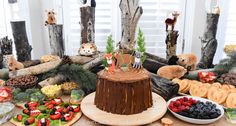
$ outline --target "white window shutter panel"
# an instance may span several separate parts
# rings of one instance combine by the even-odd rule
[[[184,12],[185,10],[184,6],[185,2],[182,0],[140,0],[140,4],[143,8],[143,14],[139,22],[139,26],[142,30],[144,33],[146,41],[146,46],[147,52],[160,56],[164,58],[165,58],[166,54],[166,47],[165,40],[166,36],[165,25],[165,19],[174,11],[180,11],[180,13]],[[182,16],[178,18],[177,23],[175,29],[179,31],[179,34],[181,34],[184,26],[182,23],[181,25],[184,15],[180,15]],[[179,36],[177,44],[178,42],[179,44],[181,40],[181,36]]]

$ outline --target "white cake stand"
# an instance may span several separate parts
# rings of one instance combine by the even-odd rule
[[[153,102],[153,106],[145,111],[141,112],[143,113],[128,115],[124,115],[109,113],[105,111],[103,111],[97,108],[94,103],[95,93],[95,92],[90,94],[83,99],[81,103],[81,109],[84,115],[85,115],[89,118],[101,124],[110,125],[124,125],[128,126],[135,125],[143,125],[151,123],[161,118],[166,113],[167,109],[166,102],[162,97],[155,93],[152,93]]]

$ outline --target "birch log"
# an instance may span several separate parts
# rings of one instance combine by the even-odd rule
[[[53,24],[55,25],[48,25],[49,37],[50,47],[52,56],[53,55],[58,55],[59,57],[63,57],[64,53],[64,49],[63,36],[63,25]]]
[[[137,24],[143,12],[142,6],[141,8],[139,5],[139,0],[121,0],[119,6],[121,11],[121,15],[122,31],[122,36],[120,45],[122,49],[133,50],[135,46],[135,33]]]
[[[87,6],[85,7],[80,7],[80,13],[81,23],[80,21],[81,29],[81,44],[89,42],[95,42],[95,7]]]
[[[26,31],[25,21],[13,21],[15,22],[11,22],[11,24],[14,40],[15,45],[17,54],[17,60],[21,62],[22,62],[26,61],[31,60],[31,54],[32,48],[29,44]]]
[[[56,76],[47,78],[47,79],[40,82],[38,84],[42,87],[46,86],[60,83],[64,81],[65,79],[66,81],[66,77],[65,76],[61,74],[57,74]]]
[[[201,58],[199,64],[197,66],[202,69],[212,68],[213,66],[213,61],[217,47],[218,44],[216,38],[217,27],[219,18],[219,14],[208,13],[207,16],[207,24],[204,34],[202,39],[201,37],[201,46],[202,44],[201,51]]]
[[[7,35],[6,37],[5,37],[1,39],[0,40],[1,53],[0,56],[0,68],[7,68],[6,58],[4,58],[8,55],[12,55],[12,46],[13,48],[12,43],[13,43],[11,39],[8,39]]]
[[[9,77],[12,78],[17,76],[28,75],[36,75],[44,73],[49,71],[57,67],[61,63],[62,59],[61,58],[60,60],[49,62],[26,68],[15,71],[13,71],[9,72]],[[101,62],[102,58],[103,57],[99,56],[96,58],[87,57],[83,56],[71,56],[70,58],[73,63],[82,64],[80,65],[85,65],[84,69],[89,69],[99,62]]]
[[[172,56],[176,55],[176,51],[177,41],[178,35],[179,37],[178,31],[174,31],[170,30],[171,31],[167,31],[167,34],[165,42],[166,42],[166,59],[168,59]]]

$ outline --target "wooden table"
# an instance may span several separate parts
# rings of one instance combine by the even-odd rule
[[[82,116],[73,126],[104,126],[102,125],[97,123],[83,115]],[[174,121],[174,126],[202,126],[200,125],[195,125],[182,121],[177,118],[176,118],[169,112],[168,112],[163,116],[171,119]],[[206,126],[235,126],[235,124],[232,124],[228,122],[227,121],[225,116],[222,117],[222,118],[214,123],[207,125],[203,125]],[[160,122],[160,120],[156,121],[152,123],[147,125],[148,126],[162,126]],[[0,126],[15,126],[9,122],[5,123]],[[61,98],[65,101],[66,101],[70,98],[68,96],[64,96]],[[17,114],[21,112],[21,109],[17,108],[16,108],[15,112],[17,112],[14,114]]]
[[[77,122],[72,126],[104,126],[102,125],[97,123],[91,120],[85,116],[83,115],[78,122]],[[168,112],[167,112],[164,117],[167,117],[173,120],[174,121],[174,125],[172,126],[201,126],[199,125],[195,125],[188,123],[182,121],[176,118]],[[235,124],[232,124],[228,122],[227,121],[225,116],[223,117],[219,120],[212,124],[206,125],[203,126],[235,126]],[[146,126],[161,126],[160,120],[159,120],[155,122],[154,122],[151,124],[150,124]],[[8,122],[2,125],[0,126],[15,126],[9,122]]]

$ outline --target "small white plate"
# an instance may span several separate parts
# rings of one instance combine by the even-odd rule
[[[222,106],[214,102],[203,98],[191,96],[177,96],[179,97],[175,97],[171,99],[167,102],[167,107],[168,109],[173,115],[181,120],[194,124],[207,124],[212,123],[216,121],[221,118],[224,114],[224,110]],[[186,117],[174,112],[173,111],[169,109],[169,105],[171,101],[174,101],[180,98],[184,98],[182,97],[193,98],[195,100],[201,101],[204,102],[208,101],[214,103],[212,104],[216,104],[216,108],[220,109],[221,113],[222,114],[218,117],[213,119],[197,119]]]

